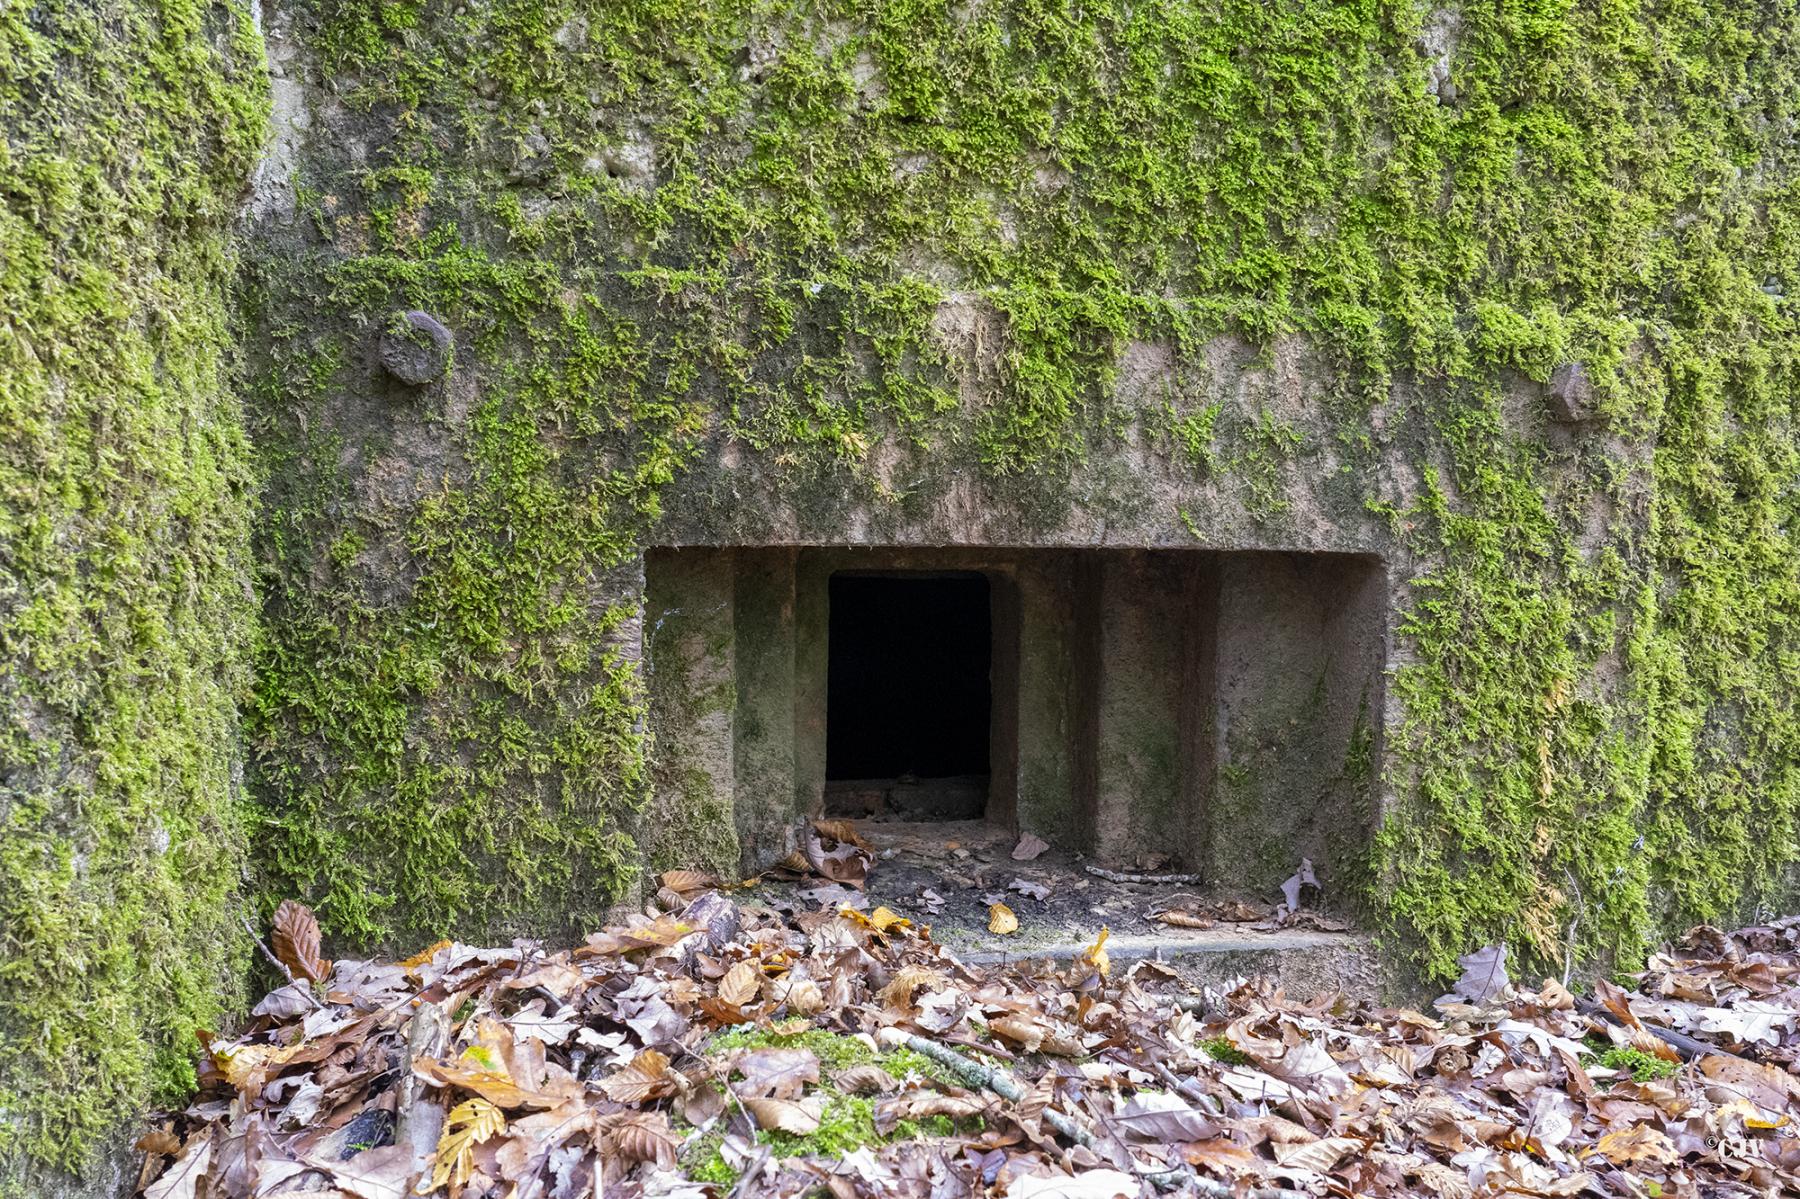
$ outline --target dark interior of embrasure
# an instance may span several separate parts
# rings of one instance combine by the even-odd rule
[[[825,813],[834,816],[883,816],[921,820],[976,820],[986,817],[990,777],[993,630],[989,580],[980,572],[837,572],[829,579]]]

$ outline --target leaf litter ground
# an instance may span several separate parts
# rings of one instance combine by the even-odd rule
[[[1156,961],[1112,970],[1102,937],[1074,960],[968,965],[903,913],[841,905],[783,911],[691,871],[664,874],[654,911],[558,951],[530,941],[489,949],[442,942],[405,961],[323,961],[310,912],[283,904],[271,942],[289,981],[259,1002],[242,1036],[206,1039],[198,1099],[144,1136],[140,1192],[152,1199],[447,1196],[457,1199],[792,1195],[1101,1199],[1162,1194],[1218,1196],[1768,1196],[1799,1193],[1800,919],[1726,933],[1702,927],[1653,960],[1630,992],[1603,981],[1579,998],[1555,980],[1515,986],[1500,947],[1469,955],[1459,984],[1427,1014],[1328,995],[1301,1000],[1252,980],[1221,993],[1194,993]],[[859,885],[875,858],[852,828],[821,823],[786,869],[803,887]]]

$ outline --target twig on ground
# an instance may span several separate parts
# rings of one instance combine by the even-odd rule
[[[273,952],[255,931],[248,918],[241,918],[241,923],[261,953],[276,970],[292,985],[297,981],[288,967]],[[309,987],[302,988],[307,998],[316,1008],[321,1006]]]
[[[1162,884],[1197,883],[1201,881],[1201,875],[1193,873],[1175,873],[1155,874],[1114,871],[1087,863],[1083,869],[1088,873],[1108,881],[1124,884]]]
[[[1671,1046],[1684,1061],[1690,1061],[1698,1057],[1709,1055],[1742,1058],[1742,1056],[1715,1044],[1646,1022],[1639,1022],[1642,1029]],[[1575,996],[1576,1008],[1585,1015],[1603,1020],[1611,1024],[1624,1026],[1624,1022],[1596,1001],[1585,996]]]
[[[1012,1102],[1021,1102],[1028,1090],[1005,1070],[983,1065],[941,1044],[917,1035],[890,1028],[882,1031],[879,1039],[909,1048],[947,1068],[969,1085],[989,1090]],[[1210,1199],[1232,1199],[1234,1192],[1228,1185],[1199,1176],[1188,1168],[1142,1172],[1141,1176],[1162,1191],[1187,1187]],[[1047,1108],[1042,1113],[1042,1120],[1058,1133],[1090,1149],[1102,1148],[1098,1138],[1063,1113]],[[1278,1199],[1285,1193],[1275,1188],[1252,1188],[1244,1199]]]
[[[1200,1090],[1192,1080],[1183,1080],[1161,1062],[1153,1063],[1155,1071],[1163,1081],[1181,1096],[1210,1114],[1215,1115],[1222,1114],[1221,1106],[1215,1098]]]

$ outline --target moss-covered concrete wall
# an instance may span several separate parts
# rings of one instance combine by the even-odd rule
[[[243,792],[236,705],[246,693],[253,613],[248,532],[253,480],[238,405],[227,383],[229,228],[264,135],[265,89],[260,43],[245,5],[197,0],[52,1],[0,7],[0,714],[0,1196],[59,1195],[79,1171],[100,1192],[127,1117],[192,1085],[195,1029],[215,1024],[223,1003],[236,1001],[245,945],[232,907],[244,884]]]
[[[1380,832],[1358,884],[1397,948],[1439,974],[1469,947],[1504,935],[1531,964],[1635,952],[1665,923],[1742,911],[1778,896],[1796,851],[1800,571],[1794,551],[1796,213],[1797,12],[1789,2],[1242,3],[1235,0],[833,0],[810,6],[692,0],[475,0],[459,6],[319,0],[285,9],[271,30],[280,144],[243,296],[255,364],[249,384],[268,512],[259,548],[266,630],[253,732],[264,886],[312,899],[338,934],[357,940],[583,921],[629,887],[647,793],[635,563],[644,544],[1122,544],[1378,553],[1393,584],[1393,672],[1384,700]],[[455,362],[439,381],[403,386],[379,366],[377,335],[392,311],[431,311],[456,335]]]
[[[1442,6],[1386,0],[826,0],[801,7],[764,0],[294,0],[265,6],[275,133],[259,165],[228,334],[228,221],[259,146],[264,79],[248,10],[199,0],[50,1],[0,14],[0,690],[0,1177],[78,1163],[129,1107],[184,1080],[186,1039],[229,992],[244,837],[258,898],[300,894],[346,945],[580,927],[628,892],[645,853],[680,856],[649,801],[658,763],[647,739],[643,549],[658,544],[1126,545],[1376,554],[1389,584],[1391,675],[1369,736],[1381,828],[1354,883],[1397,951],[1439,974],[1467,947],[1505,936],[1530,964],[1634,954],[1664,925],[1783,901],[1800,808],[1795,310],[1800,296],[1800,14],[1792,0],[1498,0]],[[400,363],[393,314],[416,308],[444,323],[448,362]],[[262,613],[242,740],[233,719],[256,604]],[[221,369],[235,340],[251,452]],[[772,838],[766,813],[732,813],[736,837]],[[252,470],[262,510],[246,562]],[[239,753],[253,800],[238,812]]]

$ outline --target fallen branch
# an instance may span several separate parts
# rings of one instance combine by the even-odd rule
[[[1222,1108],[1218,1101],[1204,1092],[1191,1080],[1183,1080],[1161,1062],[1154,1062],[1153,1066],[1156,1073],[1172,1090],[1211,1115],[1222,1115]]]
[[[1743,1059],[1741,1055],[1711,1043],[1656,1025],[1640,1021],[1638,1027],[1666,1043],[1686,1062],[1709,1054]],[[1596,1001],[1586,996],[1575,996],[1576,1009],[1591,1018],[1598,1018],[1616,1026],[1627,1027],[1626,1023]]]
[[[906,1047],[942,1065],[970,1086],[988,1090],[1009,1101],[1020,1103],[1028,1093],[1025,1087],[1003,1069],[983,1065],[935,1041],[897,1029],[889,1028],[881,1031],[878,1038],[885,1044]],[[1187,1188],[1209,1199],[1234,1199],[1236,1193],[1227,1185],[1198,1175],[1188,1168],[1140,1172],[1142,1177],[1160,1190]],[[1080,1145],[1098,1151],[1103,1148],[1098,1138],[1067,1115],[1046,1107],[1041,1114],[1042,1120],[1058,1133]],[[1243,1199],[1291,1199],[1291,1193],[1275,1188],[1252,1188]]]
[[[1201,881],[1201,875],[1194,873],[1181,873],[1149,874],[1114,871],[1087,863],[1084,868],[1087,873],[1114,883],[1147,885],[1160,884],[1197,883]]]

